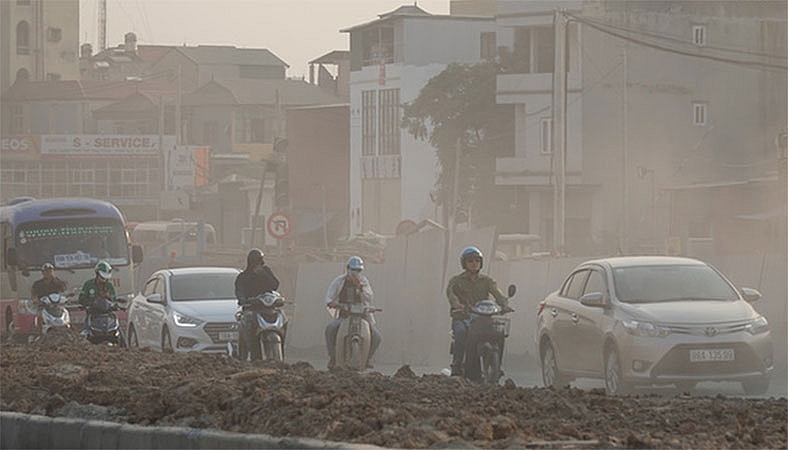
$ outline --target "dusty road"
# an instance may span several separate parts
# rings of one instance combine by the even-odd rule
[[[1,345],[0,350],[0,407],[6,411],[107,420],[145,425],[173,425],[282,436],[298,436],[399,448],[420,448],[458,446],[489,448],[518,448],[544,441],[576,441],[576,445],[605,448],[783,448],[787,447],[788,405],[785,398],[747,398],[670,393],[608,398],[601,389],[548,389],[518,386],[510,380],[501,387],[486,388],[442,375],[418,374],[405,365],[389,375],[378,369],[361,374],[342,371],[328,372],[307,362],[276,365],[243,362],[216,355],[166,354],[146,350],[99,347],[71,337],[45,340],[31,345]]]

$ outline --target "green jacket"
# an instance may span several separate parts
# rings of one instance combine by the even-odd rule
[[[96,283],[95,278],[88,280],[83,284],[79,297],[79,302],[81,305],[88,306],[94,301],[99,298],[106,297],[110,300],[115,301],[116,299],[116,295],[113,284],[111,280],[106,282],[104,292],[100,291],[98,286]]]
[[[474,303],[479,300],[484,299],[488,299],[490,294],[495,298],[496,302],[502,307],[508,307],[508,299],[504,293],[499,289],[495,280],[491,277],[481,273],[473,274],[467,271],[465,271],[451,278],[447,286],[446,294],[452,309],[456,309]]]

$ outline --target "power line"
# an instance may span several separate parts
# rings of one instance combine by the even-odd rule
[[[781,71],[788,71],[788,66],[764,62],[740,60],[736,59],[712,55],[708,55],[669,47],[659,44],[648,42],[642,39],[627,36],[622,33],[611,30],[608,25],[601,25],[585,18],[580,17],[570,13],[564,13],[573,20],[586,25],[599,31],[627,41],[632,42],[650,48],[691,57],[705,59],[753,68],[778,70]]]

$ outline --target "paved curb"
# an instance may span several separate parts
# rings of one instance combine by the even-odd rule
[[[110,422],[67,418],[58,418],[9,412],[0,412],[0,448],[5,449],[143,449],[293,449],[346,449],[369,450],[382,448],[373,445],[353,444],[305,438],[284,438],[258,434],[248,434],[180,427],[143,426]]]

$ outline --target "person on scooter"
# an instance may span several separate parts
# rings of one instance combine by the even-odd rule
[[[451,376],[462,376],[464,372],[464,359],[467,352],[476,346],[468,332],[471,322],[467,307],[479,300],[488,298],[491,294],[506,313],[513,310],[508,306],[508,298],[498,287],[496,281],[490,276],[480,273],[483,266],[483,255],[477,247],[466,247],[461,253],[460,261],[463,272],[452,277],[448,283],[446,293],[450,306],[450,312],[454,342],[451,369]]]
[[[338,276],[330,283],[326,296],[325,303],[328,308],[338,308],[342,304],[363,303],[367,305],[371,304],[374,295],[368,279],[361,273],[364,268],[363,260],[358,256],[352,256],[347,261],[345,273]],[[337,336],[344,315],[341,310],[339,316],[325,327],[326,344],[329,358],[328,369],[335,368],[335,347]],[[369,354],[367,359],[366,368],[372,368],[371,359],[382,340],[382,336],[375,324],[374,316],[370,312],[366,319],[370,327],[371,338]]]
[[[107,262],[102,260],[98,262],[94,269],[95,273],[95,277],[86,281],[83,285],[79,295],[78,302],[88,311],[94,305],[96,301],[104,298],[114,303],[116,300],[116,295],[114,287],[110,280],[112,271],[111,265]],[[88,321],[86,316],[82,333],[87,334]]]
[[[254,349],[255,353],[260,351],[257,347],[249,344],[255,341],[254,336],[254,329],[256,323],[255,312],[248,308],[249,300],[264,293],[277,290],[280,283],[269,266],[265,264],[263,251],[254,247],[248,252],[246,268],[235,279],[235,294],[239,305],[243,310],[241,325],[241,331],[247,349]]]
[[[33,301],[37,303],[40,298],[55,293],[66,291],[66,283],[54,275],[54,265],[48,262],[43,264],[41,268],[42,278],[34,282],[31,289],[31,297]]]

